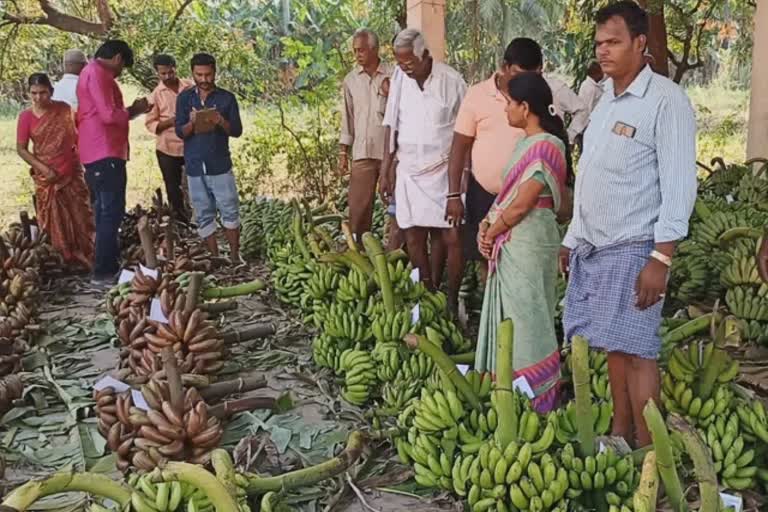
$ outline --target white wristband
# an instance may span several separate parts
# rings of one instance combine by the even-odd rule
[[[650,255],[650,257],[655,259],[663,264],[668,267],[671,267],[672,263],[672,259],[668,256],[656,250],[653,250]]]

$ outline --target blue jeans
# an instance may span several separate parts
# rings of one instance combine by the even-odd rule
[[[216,221],[217,209],[220,214],[223,227],[227,229],[237,229],[240,225],[238,193],[233,173],[230,171],[223,174],[213,175],[187,176],[190,199],[195,212],[199,236],[206,239],[216,232]]]
[[[85,178],[91,192],[92,207],[94,212],[96,233],[95,250],[95,259],[93,267],[93,277],[99,279],[112,277],[119,271],[119,259],[120,255],[118,241],[119,231],[125,212],[127,176],[126,171],[126,161],[114,158],[108,158],[85,165]]]

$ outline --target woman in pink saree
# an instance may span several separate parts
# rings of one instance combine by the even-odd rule
[[[84,180],[77,150],[76,130],[70,108],[66,103],[51,100],[53,90],[50,80],[45,74],[37,73],[30,76],[28,83],[32,106],[19,115],[17,131],[17,151],[20,157],[31,166],[30,173],[34,180],[36,188],[36,206],[38,222],[41,229],[49,234],[52,243],[70,266],[84,270],[90,269],[93,260],[94,242],[94,224],[89,199],[89,192]],[[33,145],[33,150],[28,149],[30,140]]]

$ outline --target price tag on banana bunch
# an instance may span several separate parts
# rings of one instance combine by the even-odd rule
[[[470,367],[468,366],[470,365],[461,364],[457,364],[456,366],[458,370],[462,375],[466,375],[468,372]]]
[[[513,381],[513,389],[521,392],[527,396],[531,399],[535,398],[534,392],[526,378],[523,375]]]
[[[106,388],[111,387],[118,393],[123,392],[131,388],[129,385],[110,376],[105,376],[93,385],[95,391],[100,391]]]
[[[138,390],[132,388],[131,393],[132,399],[134,406],[145,411],[149,411],[150,407],[143,396],[143,394]]]
[[[141,271],[143,275],[150,277],[154,279],[157,279],[158,275],[158,271],[155,269],[150,269],[140,264],[139,266]]]
[[[125,269],[123,269],[120,274],[118,280],[118,284],[121,284],[132,281],[135,275],[135,273],[129,270]]]
[[[725,201],[729,204],[733,203],[735,201],[734,197],[730,194],[728,194],[725,199],[727,200]]]
[[[598,451],[598,453],[602,453],[606,451],[606,445],[601,441],[600,440]]]
[[[410,276],[412,282],[417,283],[420,281],[420,277],[419,268],[415,268],[411,271]]]
[[[30,229],[30,233],[32,241],[37,241],[39,233],[39,230],[37,226],[31,224]]]
[[[418,323],[420,319],[420,305],[417,303],[412,309],[411,313],[412,315],[411,323],[414,325]]]
[[[163,313],[161,304],[159,299],[153,297],[151,304],[149,319],[159,322],[167,324],[168,323],[168,319]]]
[[[740,496],[732,495],[725,493],[719,493],[725,507],[730,508],[734,510],[734,512],[741,512],[743,509],[743,498]]]

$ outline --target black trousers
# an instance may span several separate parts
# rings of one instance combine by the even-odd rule
[[[160,151],[156,151],[157,158],[164,182],[168,201],[177,219],[187,221],[189,220],[189,213],[186,207],[182,187],[182,182],[185,162],[183,157],[170,156]]]

